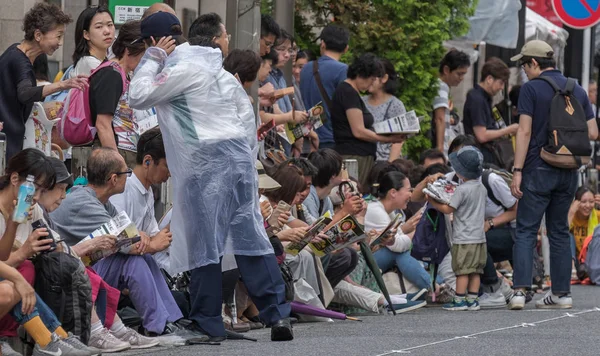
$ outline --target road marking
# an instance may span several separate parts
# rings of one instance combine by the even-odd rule
[[[399,350],[392,350],[375,356],[384,356],[405,353],[411,353],[411,351],[454,341],[465,339],[473,339],[477,336],[502,331],[519,328],[534,327],[541,324],[566,318],[573,318],[579,315],[595,312],[600,312],[600,307],[596,307],[594,308],[574,313],[566,313],[563,315],[530,323],[523,323],[511,326],[488,330],[462,336],[458,336],[451,338],[432,342]]]

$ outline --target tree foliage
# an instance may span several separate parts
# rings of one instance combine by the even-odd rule
[[[323,27],[333,21],[348,28],[351,32],[350,51],[342,60],[349,61],[354,54],[372,52],[391,61],[398,72],[401,84],[397,95],[409,110],[415,110],[417,114],[424,117],[421,134],[410,139],[405,144],[405,154],[414,159],[423,150],[431,146],[430,141],[424,135],[429,132],[431,125],[430,112],[433,99],[437,93],[437,77],[439,62],[445,52],[442,42],[465,34],[469,29],[468,17],[474,13],[475,1],[469,0],[296,0],[295,35],[300,48],[308,48],[318,54],[317,37]]]

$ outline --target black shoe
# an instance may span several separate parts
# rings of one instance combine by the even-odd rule
[[[286,341],[293,340],[293,332],[291,323],[289,318],[285,318],[278,321],[278,322],[271,326],[271,341]]]
[[[196,335],[188,340],[188,344],[192,345],[195,344],[219,344],[227,339],[227,336],[211,336],[198,325],[194,321],[185,329],[192,332]]]

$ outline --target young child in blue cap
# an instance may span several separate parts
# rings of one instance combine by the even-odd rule
[[[443,309],[452,311],[473,310],[480,310],[478,295],[480,284],[480,277],[486,264],[487,254],[484,226],[485,216],[485,207],[487,194],[486,189],[480,180],[483,169],[483,154],[476,148],[469,145],[449,155],[449,160],[456,173],[464,182],[457,187],[448,205],[440,203],[428,198],[431,205],[444,214],[453,214],[453,228],[451,240],[452,245],[451,252],[453,270],[457,278],[456,283],[456,296],[452,302],[444,305]]]

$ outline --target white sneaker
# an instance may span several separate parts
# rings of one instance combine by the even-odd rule
[[[93,347],[100,350],[104,353],[110,353],[119,352],[130,349],[131,345],[127,342],[122,341],[111,334],[106,328],[102,328],[99,332],[95,332],[91,334],[88,344],[88,346]]]
[[[506,306],[506,301],[504,295],[499,291],[493,292],[483,293],[479,298],[479,305],[481,309],[491,309],[502,308]]]
[[[572,299],[569,294],[562,296],[558,296],[554,295],[551,291],[548,291],[544,297],[536,302],[536,308],[543,309],[572,309]]]
[[[508,309],[513,310],[522,310],[524,307],[526,302],[526,298],[525,294],[521,291],[520,290],[515,292],[514,293],[510,300],[508,304]]]
[[[500,290],[504,297],[507,305],[509,303],[514,294],[514,291],[508,283],[503,279],[502,278]]]
[[[4,356],[23,356],[23,355],[13,349],[10,345],[7,340],[0,340],[0,347],[1,355]]]
[[[53,334],[52,336],[52,340],[49,344],[42,348],[39,344],[36,344],[33,350],[33,356],[90,356],[90,353],[82,350],[79,350],[61,340],[57,335]]]
[[[92,356],[97,356],[101,354],[101,350],[85,345],[83,342],[79,341],[81,340],[70,332],[68,333],[69,337],[65,339],[63,339],[63,343],[64,342],[79,350],[82,350],[89,353]],[[5,356],[4,352],[2,356]]]
[[[126,327],[125,333],[119,336],[112,333],[112,335],[122,341],[124,341],[131,345],[131,349],[144,349],[153,347],[159,345],[160,341],[153,338],[143,336],[132,329]]]

